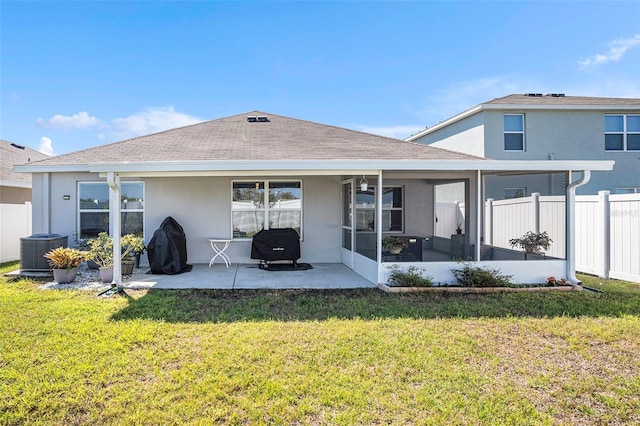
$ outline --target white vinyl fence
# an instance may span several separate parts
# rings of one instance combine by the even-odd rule
[[[495,201],[489,198],[485,203],[485,243],[497,247],[510,248],[509,239],[517,238],[530,231],[537,232],[547,232],[552,241],[550,249],[546,251],[546,255],[558,258],[565,258],[565,196],[551,196],[541,197],[537,192],[528,197]]]
[[[32,235],[31,220],[32,215],[31,212],[32,207],[30,202],[23,204],[0,204],[0,263],[19,260],[20,256],[20,238]]]
[[[610,195],[608,191],[602,191],[596,196],[576,196],[576,270],[606,278],[613,278],[640,282],[640,194]],[[496,201],[489,199],[485,202],[484,233],[485,243],[497,247],[510,248],[508,240],[522,235],[529,231],[547,232],[553,241],[550,250],[546,252],[547,256],[564,258],[566,248],[565,233],[566,225],[564,196],[543,196],[536,193],[529,197]],[[455,229],[456,225],[464,213],[464,203],[437,203],[436,208],[436,236],[448,237]]]
[[[434,235],[438,237],[449,238],[451,234],[455,233],[459,225],[464,233],[465,223],[465,204],[461,202],[441,202],[436,204],[435,215],[436,219]]]
[[[576,270],[597,275],[604,278],[613,278],[640,282],[640,194],[630,194],[610,195],[608,191],[600,191],[597,196],[578,196],[576,204]]]

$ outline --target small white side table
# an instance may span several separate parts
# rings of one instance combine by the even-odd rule
[[[210,268],[213,264],[215,259],[219,256],[223,259],[225,263],[227,268],[228,268],[231,263],[229,256],[225,252],[228,247],[232,241],[232,239],[220,238],[210,238],[209,241],[211,246],[215,253],[211,259],[209,265]],[[224,244],[221,249],[217,244]]]

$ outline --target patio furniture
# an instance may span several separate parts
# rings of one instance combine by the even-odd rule
[[[209,265],[210,268],[217,257],[221,257],[225,263],[227,269],[231,263],[229,256],[225,252],[229,246],[233,239],[221,238],[209,238],[209,243],[210,242],[211,246],[215,253],[211,259]],[[221,248],[216,245],[218,244],[224,244]]]

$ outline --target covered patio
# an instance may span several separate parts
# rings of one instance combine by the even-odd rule
[[[232,264],[228,268],[223,264],[216,263],[210,268],[205,264],[195,264],[190,272],[174,275],[146,274],[147,268],[138,269],[131,277],[124,279],[121,284],[122,288],[138,289],[142,288],[165,289],[224,289],[228,290],[237,289],[344,289],[359,288],[376,288],[377,286],[344,265],[335,263],[313,263],[313,269],[294,271],[272,271],[259,269],[257,264]]]

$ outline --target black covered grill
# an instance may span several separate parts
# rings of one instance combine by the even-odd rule
[[[293,228],[285,228],[281,229],[276,229],[262,230],[253,236],[251,252],[251,258],[263,261],[261,266],[268,266],[268,262],[290,260],[295,266],[300,256],[300,243],[298,234]]]
[[[190,270],[190,265],[187,265],[187,260],[186,237],[181,225],[171,217],[167,217],[162,223],[159,229],[156,230],[148,246],[148,257],[152,274],[178,274]]]

